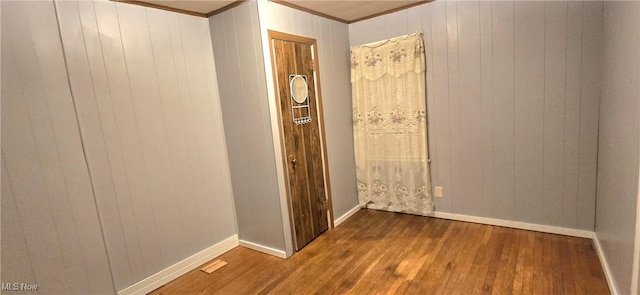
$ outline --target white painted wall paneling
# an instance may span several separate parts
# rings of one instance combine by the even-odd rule
[[[544,91],[545,87],[544,80],[545,58],[544,43],[544,2],[514,2],[514,100],[515,186],[515,200],[514,215],[524,222],[537,222],[542,213],[542,209],[544,197],[543,192],[543,151]]]
[[[489,214],[498,218],[514,220],[516,217],[514,213],[515,178],[514,129],[515,120],[514,103],[514,4],[510,2],[497,2],[492,5],[490,17],[492,21],[493,57],[493,71],[492,75],[493,85],[493,124],[494,140],[493,144],[494,174],[494,200],[493,205],[494,211]]]
[[[608,263],[612,276],[613,294],[633,294],[637,292],[637,273],[637,252],[634,256],[634,244],[637,239],[637,212],[640,151],[639,141],[640,137],[640,123],[638,119],[640,110],[640,82],[640,2],[605,2],[603,20],[602,85],[600,109],[598,159],[597,214],[595,231],[602,250],[601,254]]]
[[[83,153],[72,97],[69,90],[61,42],[58,32],[53,2],[16,2],[4,1],[2,5],[2,73],[2,228],[3,261],[2,282],[38,284],[38,292],[56,294],[114,293],[113,285],[88,171]]]
[[[102,1],[56,2],[60,15],[60,27],[67,57],[71,85],[78,107],[80,128],[84,137],[88,162],[93,179],[116,288],[121,290],[236,233],[232,195],[213,59],[210,47],[208,26],[205,19],[127,4]]]
[[[418,31],[423,32],[427,58],[427,99],[429,122],[430,153],[433,185],[444,186],[444,198],[435,200],[437,211],[591,230],[594,225],[596,151],[597,145],[598,99],[600,72],[601,8],[601,2],[530,2],[438,1],[349,25],[350,45],[357,45]]]
[[[565,108],[566,100],[565,94],[566,74],[567,20],[566,16],[568,7],[566,2],[550,2],[544,4],[544,39],[544,83],[543,138],[544,145],[543,150],[543,203],[542,213],[550,223],[562,224],[563,211],[563,183],[555,180],[563,178],[564,159],[563,155],[565,144],[564,129],[556,127],[564,125]]]
[[[285,245],[276,174],[276,165],[267,97],[267,92],[258,19],[257,3],[247,2],[237,7],[214,16],[209,19],[214,54],[219,62],[217,69],[220,85],[221,101],[230,162],[239,235],[241,240],[281,250],[285,248]]]
[[[584,196],[592,196],[596,194],[597,155],[598,151],[598,129],[602,72],[602,53],[603,1],[588,1],[584,3],[583,12],[582,72],[581,77],[580,125],[579,168],[579,177],[577,219],[577,228],[592,228],[594,224],[596,202]]]

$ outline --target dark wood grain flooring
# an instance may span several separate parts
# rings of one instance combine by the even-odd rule
[[[600,262],[591,240],[537,232],[372,210],[361,210],[342,225],[326,232],[290,258],[285,260],[241,247],[236,248],[217,258],[225,261],[229,264],[211,274],[202,273],[198,268],[155,290],[152,294],[446,294],[610,294]]]

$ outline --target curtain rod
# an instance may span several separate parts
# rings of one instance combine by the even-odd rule
[[[363,47],[370,48],[374,48],[382,46],[390,42],[397,41],[402,39],[406,39],[413,36],[418,35],[422,35],[422,32],[418,31],[410,34],[392,38],[385,40],[373,42],[361,45],[355,46],[354,47],[354,48]]]

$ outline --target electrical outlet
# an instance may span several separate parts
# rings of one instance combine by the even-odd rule
[[[435,186],[435,190],[434,193],[435,197],[437,197],[442,198],[443,196],[443,190],[442,186]]]

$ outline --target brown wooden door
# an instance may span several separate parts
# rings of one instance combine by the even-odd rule
[[[319,128],[318,107],[316,97],[312,53],[312,45],[299,42],[272,39],[272,46],[278,97],[280,108],[280,116],[284,142],[285,164],[288,178],[290,207],[293,219],[295,250],[299,250],[320,234],[328,229],[328,204],[325,192],[324,171]],[[306,85],[307,99],[303,101],[302,90]],[[291,90],[292,84],[298,95],[294,97]]]

